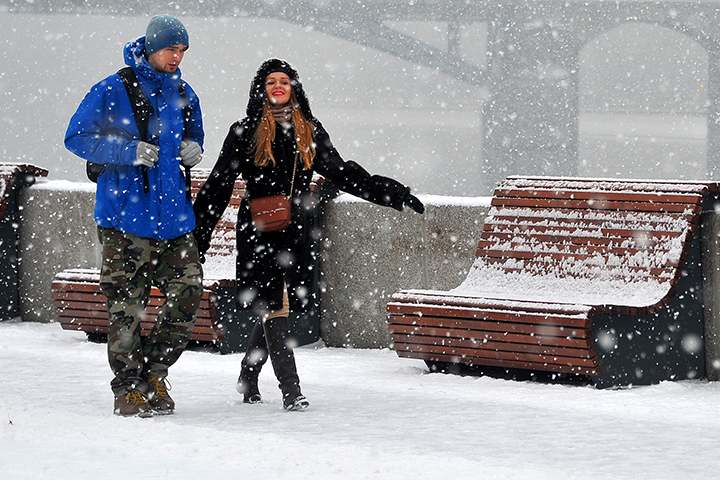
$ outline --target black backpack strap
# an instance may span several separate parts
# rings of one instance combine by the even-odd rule
[[[130,66],[126,66],[117,72],[122,80],[127,92],[132,108],[139,134],[142,141],[148,142],[148,132],[150,116],[154,113],[154,110],[147,100],[140,86],[138,78],[134,71]],[[147,167],[143,165],[142,170],[145,194],[149,192],[149,183]]]
[[[140,86],[136,75],[131,67],[127,66],[117,72],[121,79],[126,89],[131,105],[138,129],[141,141],[147,141],[148,133],[149,119],[154,110],[145,97]],[[91,162],[87,162],[86,169],[87,176],[92,182],[97,183],[99,177],[106,169],[107,164],[98,164]],[[147,178],[147,169],[143,165],[144,192],[149,192],[149,182]]]
[[[154,109],[147,100],[140,86],[138,78],[134,71],[130,66],[126,66],[117,72],[123,82],[130,100],[141,140],[148,143],[148,129],[150,116],[154,113]]]

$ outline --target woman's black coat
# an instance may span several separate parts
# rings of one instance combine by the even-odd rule
[[[343,160],[335,149],[322,125],[314,117],[316,154],[311,170],[304,170],[298,161],[292,197],[293,222],[284,232],[262,233],[256,230],[250,218],[249,200],[265,196],[289,193],[293,172],[293,162],[296,158],[296,147],[293,130],[285,131],[279,123],[272,149],[276,164],[260,167],[254,164],[253,140],[254,132],[251,116],[231,126],[216,164],[208,179],[201,189],[194,204],[196,227],[195,234],[201,253],[208,251],[212,232],[229,202],[236,178],[241,175],[246,184],[247,192],[239,208],[237,228],[237,259],[238,305],[245,308],[279,310],[282,306],[284,279],[287,270],[292,266],[295,255],[305,236],[302,208],[312,208],[310,185],[314,171],[341,190],[380,205],[402,210],[411,189],[390,178],[371,175],[355,162]]]

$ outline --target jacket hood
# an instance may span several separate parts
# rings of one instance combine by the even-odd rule
[[[267,96],[265,86],[265,81],[268,75],[275,72],[282,72],[288,75],[290,80],[301,111],[307,120],[317,125],[317,122],[311,111],[308,98],[305,93],[297,71],[287,62],[280,59],[274,58],[264,61],[257,71],[251,85],[248,104],[246,110],[246,114],[252,125],[257,125],[262,115],[264,102]]]

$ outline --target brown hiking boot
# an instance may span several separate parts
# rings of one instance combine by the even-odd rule
[[[114,404],[114,414],[116,415],[130,417],[130,416],[149,417],[153,415],[152,408],[147,402],[147,398],[144,394],[137,390],[133,390],[124,395],[116,396]]]
[[[151,389],[151,394],[148,402],[155,414],[165,415],[174,413],[175,403],[168,393],[168,391],[172,388],[165,378],[152,377],[148,379],[148,384]]]

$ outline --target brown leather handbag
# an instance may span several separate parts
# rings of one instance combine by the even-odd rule
[[[262,232],[272,232],[281,231],[289,226],[291,219],[291,206],[289,197],[283,194],[251,199],[251,209],[252,219],[256,229]]]
[[[291,198],[294,187],[294,181],[297,165],[298,154],[296,154],[291,184],[290,195],[276,195],[252,199],[250,203],[252,220],[257,230],[264,232],[273,232],[282,231],[290,225],[291,219]]]

